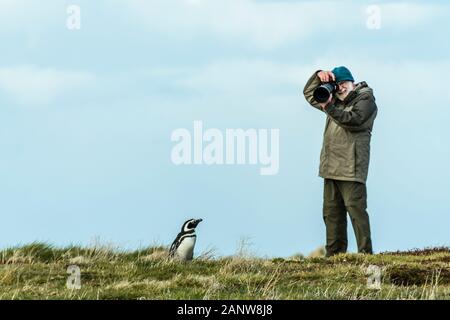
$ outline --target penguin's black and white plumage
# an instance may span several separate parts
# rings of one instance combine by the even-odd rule
[[[178,259],[183,261],[187,261],[192,260],[193,256],[194,247],[196,242],[196,236],[195,229],[202,219],[188,219],[183,225],[180,232],[172,244],[170,248],[169,253],[170,257]]]

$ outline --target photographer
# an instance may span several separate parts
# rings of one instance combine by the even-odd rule
[[[326,256],[347,252],[347,212],[349,213],[357,241],[358,252],[372,254],[372,248],[369,218],[367,211],[367,201],[366,182],[369,164],[371,131],[377,114],[377,109],[372,89],[364,82],[356,84],[350,71],[345,67],[337,67],[330,71],[318,71],[314,73],[305,86],[303,92],[306,99],[310,105],[322,111],[327,114],[322,150],[321,149],[319,176],[324,178],[323,216],[326,227]],[[323,93],[323,87],[316,91],[314,91],[325,83],[332,83],[328,88],[334,88],[324,102],[317,102],[318,93]]]

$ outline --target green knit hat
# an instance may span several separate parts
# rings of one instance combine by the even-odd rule
[[[339,66],[341,67],[335,67],[332,71],[332,72],[335,76],[335,81],[337,82],[346,81],[350,81],[354,82],[354,79],[349,69],[344,66]]]

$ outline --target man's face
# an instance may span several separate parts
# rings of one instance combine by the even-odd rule
[[[338,87],[338,91],[336,93],[337,98],[342,101],[346,98],[349,93],[354,89],[354,83],[351,81],[342,81],[337,83]]]

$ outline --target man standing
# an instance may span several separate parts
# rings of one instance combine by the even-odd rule
[[[370,153],[370,143],[373,124],[377,114],[377,108],[372,89],[364,82],[356,84],[350,71],[345,67],[335,67],[332,71],[318,71],[314,73],[305,86],[303,94],[310,105],[326,113],[327,116],[321,153],[319,174],[324,180],[323,216],[326,227],[326,257],[347,252],[347,212],[349,213],[357,241],[358,252],[372,254],[372,248],[369,217],[366,210],[367,204],[366,180],[368,172]],[[316,88],[326,82],[337,82],[337,90],[325,103],[319,103],[314,99],[313,93]]]

